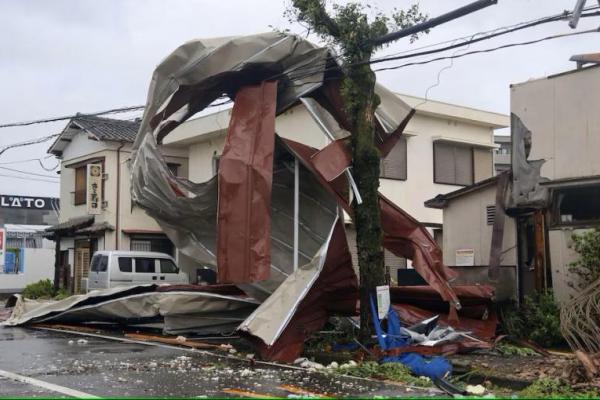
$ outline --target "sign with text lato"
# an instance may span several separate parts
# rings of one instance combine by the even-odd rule
[[[101,214],[102,210],[102,164],[87,164],[87,214]]]
[[[29,196],[9,195],[0,195],[0,208],[32,209],[43,210],[53,210],[54,208],[58,208],[58,198],[36,197]]]

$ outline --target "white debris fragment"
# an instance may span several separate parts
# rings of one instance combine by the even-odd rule
[[[69,340],[68,343],[68,345],[73,345],[76,343],[72,340]]]
[[[302,357],[300,358],[299,358],[295,360],[294,360],[293,364],[296,365],[302,364],[303,362],[308,361],[307,358],[303,357]]]
[[[187,338],[183,336],[179,335],[181,336],[177,336],[176,341],[180,342],[182,343],[187,341]]]
[[[232,349],[229,349],[229,353],[232,354],[236,354],[237,352],[238,351],[234,348],[230,348]]]
[[[329,369],[335,369],[339,368],[339,364],[336,362],[334,361],[330,363],[327,367]]]
[[[153,369],[156,368],[157,368],[158,364],[155,362],[150,362],[149,364],[148,362],[148,367]]]
[[[477,385],[467,385],[465,388],[466,392],[473,395],[483,395],[486,391],[485,387],[479,384]]]
[[[78,345],[85,345],[89,342],[85,339],[78,339],[77,342]]]
[[[255,354],[246,354],[246,359],[249,359],[250,360],[255,358]]]
[[[316,370],[325,368],[322,364],[315,362],[304,359],[306,360],[300,363],[300,367],[310,369],[314,369]]]
[[[221,343],[220,348],[225,350],[232,349],[233,347],[232,345],[228,344],[222,344]]]
[[[244,369],[240,372],[240,376],[242,377],[246,377],[249,376],[253,374],[253,371],[249,369]]]
[[[127,382],[127,380],[125,378],[119,377],[116,379],[120,382]]]

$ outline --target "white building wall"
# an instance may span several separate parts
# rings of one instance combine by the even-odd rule
[[[15,274],[8,274],[0,273],[0,293],[13,293],[20,292],[27,285],[43,279],[48,279],[53,280],[54,276],[54,257],[55,253],[53,249],[39,248],[26,248],[21,250],[24,252],[24,264],[23,273]]]

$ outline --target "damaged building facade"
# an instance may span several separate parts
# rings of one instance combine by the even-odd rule
[[[597,111],[600,100],[600,68],[595,65],[517,84],[511,86],[511,124],[512,148],[511,169],[507,174],[507,184],[503,186],[501,176],[428,200],[425,205],[444,209],[444,261],[450,265],[458,259],[460,251],[469,251],[471,267],[460,267],[471,271],[473,281],[490,282],[488,267],[493,262],[493,232],[498,222],[502,221],[503,233],[500,247],[496,246],[500,261],[496,266],[502,273],[495,279],[498,295],[517,300],[542,289],[551,288],[557,301],[566,302],[576,293],[577,276],[569,271],[569,266],[577,257],[572,247],[572,235],[600,226],[600,116]]]

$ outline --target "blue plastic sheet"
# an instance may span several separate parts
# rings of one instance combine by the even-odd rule
[[[383,363],[392,362],[397,362],[406,366],[414,374],[418,376],[426,376],[433,380],[441,378],[452,372],[452,365],[443,357],[438,356],[434,357],[425,357],[416,353],[408,352],[395,356],[391,356],[385,357],[379,361]],[[390,350],[395,348],[404,347],[410,344],[410,338],[401,334],[400,323],[399,319],[395,311],[392,307],[388,310],[387,317],[387,332],[384,332],[375,307],[373,297],[370,297],[370,303],[373,322],[379,344],[383,350]]]

